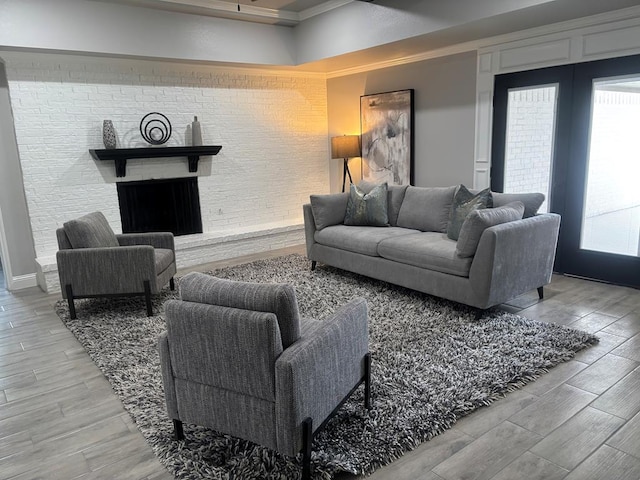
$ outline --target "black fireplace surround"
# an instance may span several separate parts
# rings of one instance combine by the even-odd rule
[[[117,183],[117,190],[119,202],[123,233],[162,232],[172,232],[175,236],[202,233],[202,224],[197,177],[181,178],[124,182]]]

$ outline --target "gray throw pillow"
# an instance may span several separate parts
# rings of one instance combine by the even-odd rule
[[[483,190],[475,194],[469,191],[464,185],[460,186],[454,197],[453,203],[451,207],[449,222],[447,228],[447,237],[453,240],[457,240],[462,226],[469,213],[475,210],[489,208],[493,207],[492,195],[489,188]]]
[[[459,257],[470,257],[474,256],[481,237],[485,229],[500,224],[522,219],[525,208],[523,202],[517,201],[500,207],[494,208],[480,209],[472,211],[465,220],[460,231],[456,246],[456,252]]]
[[[374,187],[368,194],[361,190],[355,185],[351,184],[344,222],[345,225],[387,226],[388,226],[387,199],[388,190],[386,183]]]
[[[311,208],[317,230],[321,230],[326,227],[343,223],[349,197],[349,193],[342,193],[319,195],[311,195],[310,200]]]
[[[527,218],[535,216],[545,199],[545,195],[541,193],[504,193],[492,192],[494,207],[500,207],[515,201],[519,201],[523,203],[524,207],[524,213],[523,218]]]
[[[101,212],[94,212],[76,219],[65,222],[63,225],[65,232],[73,248],[89,248],[112,247],[118,247],[119,243],[107,220]]]

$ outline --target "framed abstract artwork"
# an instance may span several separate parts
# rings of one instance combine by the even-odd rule
[[[398,185],[413,184],[414,152],[414,89],[397,91],[360,96],[360,101],[363,179],[370,182],[377,183],[386,182],[390,185]]]

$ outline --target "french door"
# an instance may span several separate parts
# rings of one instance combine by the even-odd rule
[[[556,271],[640,288],[640,128],[640,56],[619,58],[496,76],[495,85],[491,184],[492,190],[509,192],[542,191],[548,199],[541,209],[562,215],[561,227],[555,266]]]

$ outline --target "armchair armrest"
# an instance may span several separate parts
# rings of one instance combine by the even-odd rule
[[[116,237],[121,246],[146,245],[150,245],[156,248],[168,249],[175,250],[174,235],[170,232],[150,232],[146,233],[117,234]]]
[[[149,280],[152,292],[155,292],[156,279],[154,248],[149,245],[105,248],[87,248],[81,249],[59,250],[56,256],[63,297],[66,298],[65,285],[72,284],[74,295],[78,297],[95,295],[140,293],[144,292],[143,280]]]
[[[485,308],[502,303],[516,296],[549,283],[552,275],[560,223],[560,215],[549,213],[491,227],[483,232],[471,266],[469,277],[473,290],[482,300],[483,305],[476,305],[481,308]]]
[[[276,361],[276,436],[279,452],[295,456],[302,447],[302,421],[310,416],[314,423],[314,428],[321,424],[363,378],[365,373],[365,356],[368,352],[368,318],[366,301],[358,297],[342,307],[331,316],[323,320],[317,328],[285,350]]]

